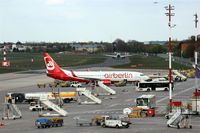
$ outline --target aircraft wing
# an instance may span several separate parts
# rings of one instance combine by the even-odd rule
[[[121,55],[120,58],[123,58],[133,56],[131,55]]]
[[[75,72],[71,70],[71,73],[73,77],[76,77],[81,79],[90,80],[96,80],[94,81],[102,80],[99,78],[91,78],[87,76],[87,77],[83,76],[79,76],[77,77],[78,76],[74,73]]]
[[[108,55],[106,54],[105,56],[116,58],[116,56],[114,55]]]
[[[122,55],[124,56],[120,56],[123,57],[129,57],[134,55]]]
[[[97,78],[92,78],[81,76],[78,77],[80,78],[93,81],[99,81],[103,79]]]

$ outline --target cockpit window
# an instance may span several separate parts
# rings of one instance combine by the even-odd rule
[[[140,74],[140,76],[146,76],[144,74]]]

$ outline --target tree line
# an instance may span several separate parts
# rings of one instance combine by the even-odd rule
[[[79,47],[86,45],[94,45],[99,49],[93,53],[100,53],[105,52],[109,53],[116,52],[121,52],[140,53],[146,53],[155,55],[161,53],[167,53],[168,51],[168,44],[167,40],[166,43],[162,45],[154,43],[148,44],[144,44],[144,42],[142,42],[134,40],[130,40],[126,42],[124,40],[120,39],[116,39],[115,41],[111,43],[107,42],[79,42],[67,43],[53,42],[55,43],[49,42],[24,42],[26,43],[17,42],[16,45],[20,45],[29,46],[31,47],[27,47],[25,51],[14,50],[14,52],[36,52],[34,53],[43,52],[64,52],[62,51],[76,52],[76,46],[79,45]],[[172,50],[174,55],[177,56],[182,57],[189,58],[194,56],[194,52],[195,46],[194,48],[195,41],[195,37],[193,36],[187,39],[179,41],[175,40],[172,41]],[[196,45],[197,47],[197,51],[200,51],[199,45],[200,41],[200,36],[198,36],[198,40]],[[183,52],[182,46],[183,45],[187,46]]]

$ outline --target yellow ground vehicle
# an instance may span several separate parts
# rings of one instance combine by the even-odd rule
[[[123,80],[118,82],[114,84],[116,87],[126,86],[127,82],[127,80],[125,79]]]
[[[144,115],[142,113],[142,108],[136,107],[135,107],[131,108],[131,110],[132,112],[128,114],[128,117],[131,118],[137,118],[144,117]]]
[[[56,86],[60,83],[56,82],[51,82],[50,84],[49,82],[49,87],[58,87]]]
[[[136,106],[131,108],[126,108],[123,110],[124,114],[128,114],[128,117],[131,118],[148,117],[146,116],[150,117],[154,117],[155,115],[155,110],[156,104],[155,95],[142,95],[136,99]]]
[[[39,83],[37,84],[38,88],[43,88],[41,87],[45,88],[46,86],[46,84],[44,83]]]
[[[182,70],[181,73],[187,77],[190,78],[194,78],[195,76],[195,70],[193,69],[188,69],[186,70]]]
[[[70,87],[71,83],[66,81],[64,82],[65,81],[59,83],[60,87]]]
[[[76,92],[61,92],[60,94],[56,94],[50,93],[48,95],[49,99],[55,99],[57,97],[61,97],[62,98],[64,103],[68,103],[72,101],[75,101],[76,99]]]

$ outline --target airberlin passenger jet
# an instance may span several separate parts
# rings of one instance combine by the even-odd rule
[[[133,82],[137,81],[144,80],[148,79],[149,77],[140,72],[124,71],[79,71],[65,70],[59,67],[56,63],[47,52],[43,54],[47,70],[47,75],[52,78],[67,81],[76,81],[88,83],[92,81],[107,81],[114,82],[119,81],[126,80],[129,82]]]

